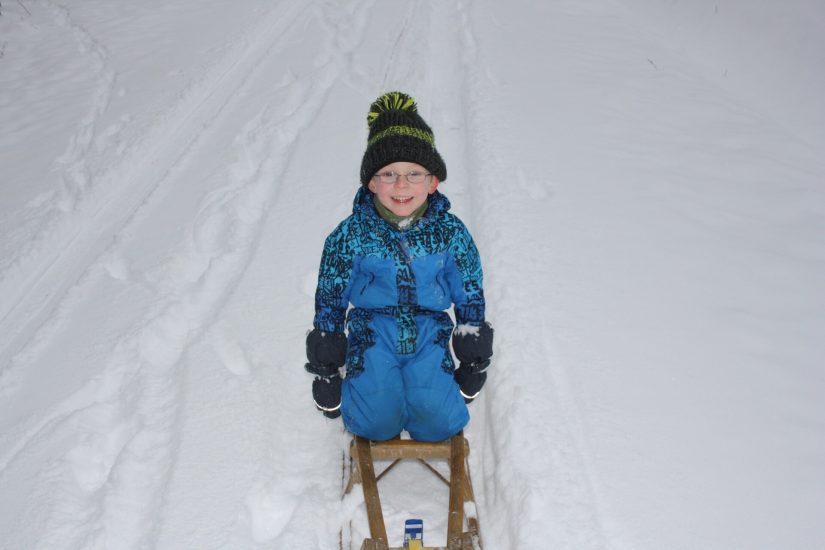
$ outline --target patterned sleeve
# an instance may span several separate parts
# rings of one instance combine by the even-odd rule
[[[456,219],[458,225],[449,245],[450,261],[448,269],[448,274],[455,310],[456,321],[458,325],[470,325],[477,326],[483,323],[485,319],[485,303],[483,291],[483,276],[481,262],[478,250],[468,230],[461,222]]]
[[[349,304],[349,289],[352,273],[353,261],[346,226],[343,222],[334,232],[327,237],[322,255],[315,298],[315,315],[313,324],[316,329],[327,332],[344,332],[346,312]]]

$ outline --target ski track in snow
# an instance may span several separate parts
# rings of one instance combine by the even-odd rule
[[[19,261],[38,261],[39,269],[27,265],[26,271],[39,274],[35,280],[16,281],[13,276],[0,277],[2,296],[16,296],[17,302],[6,307],[0,322],[7,344],[0,352],[0,391],[13,391],[15,356],[23,350],[31,354],[40,342],[47,342],[50,331],[62,322],[61,310],[66,308],[65,297],[96,261],[121,244],[119,235],[157,190],[169,185],[170,172],[191,156],[191,150],[223,111],[267,47],[273,31],[292,22],[302,7],[282,4],[274,14],[263,20],[241,41],[234,45],[199,78],[190,83],[180,95],[178,102],[170,107],[148,131],[129,146],[132,153],[96,174],[97,182],[74,186],[73,208],[62,217],[53,217],[48,231],[34,239],[38,244],[37,251],[18,256]],[[94,126],[94,120],[83,121],[75,135],[86,135]],[[82,162],[83,150],[65,157],[74,159],[73,165]],[[54,8],[63,20],[70,20],[67,10]],[[50,199],[51,207],[58,210],[59,198]],[[98,102],[94,110],[98,115],[105,106]],[[104,188],[99,194],[89,186]],[[78,228],[66,234],[66,227]]]
[[[265,106],[259,117],[247,124],[236,143],[239,161],[229,168],[230,184],[207,195],[192,228],[192,244],[154,274],[158,297],[138,323],[117,344],[102,374],[40,418],[37,424],[18,436],[18,444],[0,460],[0,474],[37,441],[71,434],[81,442],[42,476],[52,495],[48,527],[38,540],[38,547],[127,548],[150,547],[159,527],[157,518],[179,435],[175,430],[181,400],[181,358],[214,319],[219,308],[241,276],[253,252],[266,208],[277,190],[276,183],[290,157],[289,149],[300,129],[311,123],[337,70],[331,63],[313,90],[300,81],[277,97],[282,103]],[[197,151],[197,142],[206,138],[210,121],[232,109],[234,98],[250,86],[297,15],[305,11],[305,5],[296,1],[269,14],[221,78],[207,81],[207,88],[195,91],[195,95],[212,103],[206,114],[184,111],[173,144],[184,151],[174,162],[180,162]]]
[[[0,304],[0,328],[7,343],[0,351],[0,391],[13,387],[14,357],[25,348],[33,349],[31,340],[49,340],[44,330],[59,311],[65,296],[94,262],[108,249],[118,245],[117,236],[152,195],[162,188],[172,169],[182,163],[192,148],[224,109],[255,64],[273,31],[286,27],[304,7],[287,3],[278,5],[274,14],[263,20],[186,88],[175,102],[146,133],[125,144],[116,139],[117,128],[104,129],[101,136],[94,136],[98,119],[107,106],[117,76],[107,67],[105,50],[79,25],[73,22],[67,8],[48,3],[57,21],[71,29],[84,49],[94,52],[98,83],[89,115],[81,121],[60,161],[64,192],[37,199],[44,221],[40,233],[14,255],[12,263],[0,272],[0,296],[11,301]],[[108,158],[100,167],[91,167],[88,158]],[[106,140],[115,142],[105,147]]]
[[[56,160],[60,172],[61,186],[56,196],[49,198],[46,202],[63,212],[67,212],[75,209],[78,201],[83,198],[93,181],[92,168],[89,164],[93,155],[100,118],[109,106],[118,75],[110,68],[108,51],[86,28],[74,21],[68,8],[48,0],[44,5],[51,11],[55,20],[62,26],[72,31],[81,49],[92,61],[94,79],[96,84],[91,103],[91,111],[79,122],[76,132],[71,136],[66,151]],[[40,202],[46,199],[41,198],[34,201]]]
[[[70,215],[80,200],[91,192],[92,176],[89,161],[94,152],[96,126],[99,118],[108,107],[117,76],[109,67],[107,50],[81,25],[75,22],[67,8],[47,0],[42,5],[49,16],[59,28],[66,30],[74,37],[82,56],[89,60],[91,78],[96,82],[92,95],[90,111],[78,123],[75,131],[69,138],[66,150],[56,161],[56,169],[61,177],[59,190],[46,193],[32,200],[30,206],[39,210],[38,216],[44,220],[37,235],[25,243],[21,250],[5,259],[0,268],[0,328],[10,342],[19,329],[19,311],[30,311],[35,304],[25,302],[25,295],[30,287],[39,284],[37,278],[27,280],[25,274],[29,272],[40,274],[55,263],[51,253],[62,246],[49,247],[49,240],[57,240],[65,246],[74,240],[78,232],[72,225],[81,218]],[[11,354],[8,348],[0,351],[0,376],[4,364]]]

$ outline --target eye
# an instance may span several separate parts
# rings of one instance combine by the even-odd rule
[[[423,176],[424,173],[422,172],[416,171],[412,171],[408,173],[407,176],[413,178],[418,178],[422,176]]]
[[[385,178],[393,178],[396,174],[392,171],[383,171],[378,174],[380,177]]]

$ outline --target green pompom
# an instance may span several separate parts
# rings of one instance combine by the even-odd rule
[[[381,96],[372,103],[367,118],[368,126],[370,126],[381,113],[393,110],[401,110],[417,112],[417,106],[413,97],[401,92],[388,92]]]

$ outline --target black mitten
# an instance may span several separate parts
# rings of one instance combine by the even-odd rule
[[[470,402],[478,395],[486,381],[487,376],[486,371],[490,364],[490,357],[492,356],[493,330],[489,323],[485,322],[477,327],[464,326],[456,328],[452,337],[453,350],[460,363],[459,367],[453,374],[466,403]]]
[[[341,387],[342,381],[340,376],[326,378],[318,376],[313,380],[312,387],[312,392],[316,407],[320,411],[328,418],[338,418],[341,414],[340,410],[341,400]]]
[[[478,370],[481,366],[485,370],[490,363],[489,360],[482,363],[473,365],[467,364],[462,364],[458,369],[454,371],[454,377],[459,386],[460,391],[464,399],[465,403],[470,403],[477,397],[486,381],[487,373],[483,370]]]
[[[347,348],[347,339],[343,333],[324,332],[314,328],[307,336],[306,345],[308,363],[304,366],[308,372],[315,375],[312,386],[313,399],[317,408],[326,416],[330,418],[336,418],[340,415],[341,393],[341,381],[339,370],[345,363]]]

